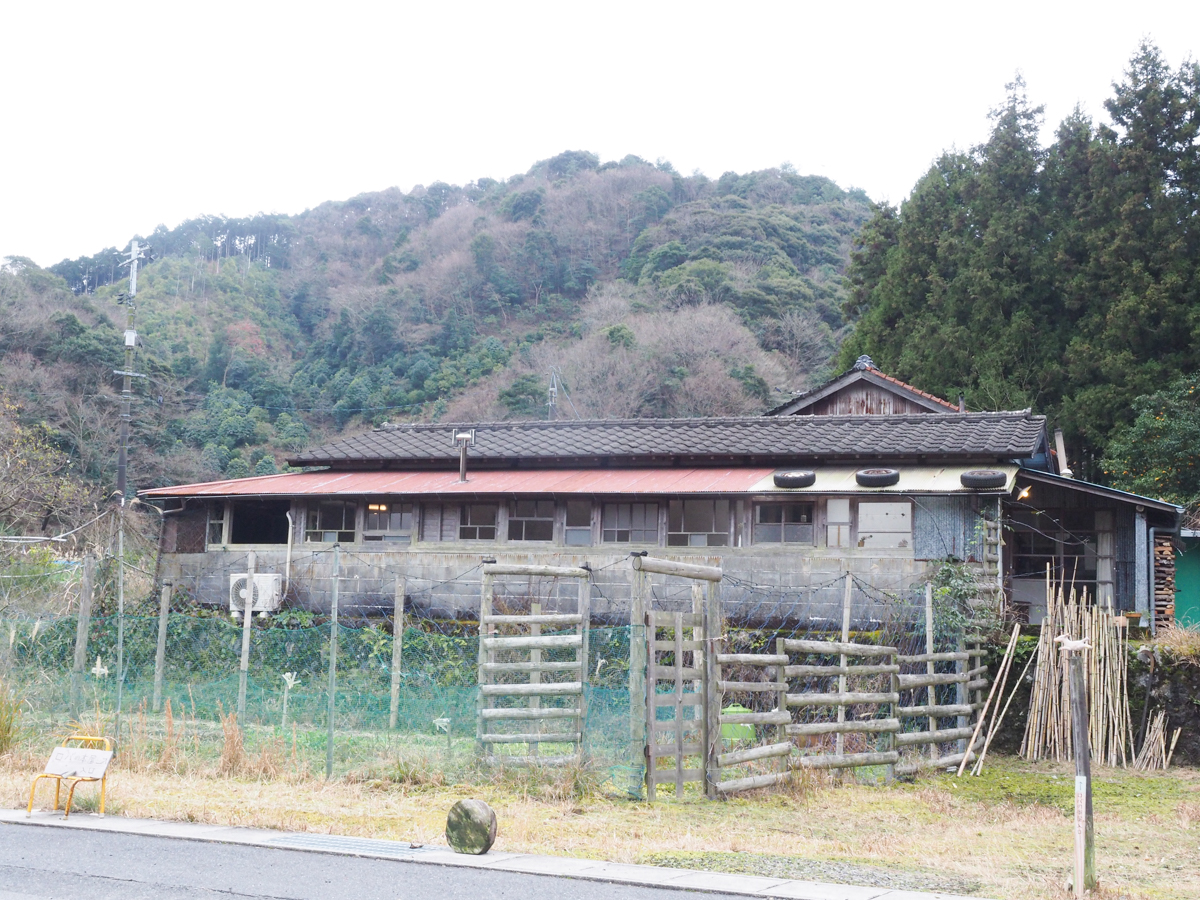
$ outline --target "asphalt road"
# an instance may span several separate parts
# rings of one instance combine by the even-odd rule
[[[0,900],[233,900],[237,898],[303,900],[478,900],[509,898],[516,900],[681,900],[703,896],[709,900],[735,899],[725,895],[610,884],[544,876],[342,856],[301,851],[60,828],[0,825]]]

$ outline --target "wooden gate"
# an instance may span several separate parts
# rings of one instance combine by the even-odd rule
[[[552,765],[576,760],[582,755],[585,724],[590,584],[590,572],[582,568],[486,564],[484,569],[480,614],[480,642],[478,658],[477,740],[485,759],[510,763]],[[494,577],[502,575],[579,578],[578,604],[575,613],[542,613],[540,603],[532,602],[528,614],[497,614],[493,611]],[[542,744],[575,745],[573,753],[545,756],[539,751]],[[493,748],[497,745],[525,744],[527,751],[524,755],[496,754]],[[522,633],[497,636],[498,628]],[[546,635],[541,632],[545,628],[569,633]],[[559,659],[545,660],[542,654],[552,651]],[[553,705],[541,705],[546,698],[553,698]]]
[[[682,797],[686,782],[698,782],[703,796],[715,797],[716,752],[719,747],[719,716],[711,701],[715,680],[714,642],[720,631],[719,585],[723,575],[719,568],[645,557],[634,557],[635,583],[630,623],[644,631],[641,637],[630,636],[631,756],[644,759],[647,799],[655,800],[658,785],[673,784],[676,798]],[[649,572],[691,579],[691,612],[669,612],[652,610]]]
[[[704,670],[705,617],[702,613],[660,612],[650,611],[645,616],[647,646],[646,719],[646,784],[648,800],[655,800],[657,784],[673,784],[676,798],[683,797],[685,782],[699,782],[703,792],[709,742],[707,713],[708,685]],[[669,758],[671,764],[660,770],[659,759]]]

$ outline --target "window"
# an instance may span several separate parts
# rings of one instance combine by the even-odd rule
[[[363,540],[367,542],[388,542],[407,544],[411,543],[414,521],[414,509],[412,503],[389,502],[391,503],[367,503]]]
[[[813,505],[809,503],[790,503],[788,504],[765,504],[756,506],[753,535],[754,543],[794,543],[813,544]]]
[[[1090,601],[1111,604],[1114,590],[1113,529],[1114,516],[1110,510],[1074,509],[1051,509],[1042,511],[1021,511],[1013,513],[1011,526],[1013,530],[1012,568],[1015,589],[1022,581],[1031,583],[1027,594],[1041,601],[1047,564],[1051,566],[1054,578],[1073,586],[1080,594],[1085,587]]]
[[[669,505],[667,546],[688,546],[699,547],[726,546],[729,542],[729,500],[671,500]]]
[[[650,543],[657,544],[659,538],[658,503],[605,503],[602,508],[602,541],[607,543],[612,542],[627,543]]]
[[[498,506],[494,504],[469,504],[462,507],[461,521],[459,528],[459,540],[495,540],[497,533]]]
[[[309,542],[355,542],[357,503],[344,501],[321,501],[309,505],[307,512],[305,540]]]
[[[564,537],[566,546],[590,546],[592,542],[592,505],[590,501],[584,500],[573,500],[566,503],[566,516]]]
[[[554,509],[555,505],[553,500],[517,500],[511,504],[508,525],[508,540],[513,541],[552,541],[554,536]]]
[[[210,505],[208,520],[207,542],[209,545],[224,544],[225,505],[224,501]]]
[[[858,546],[865,548],[888,549],[901,549],[911,547],[912,541],[911,506],[910,502],[890,502],[860,501],[858,505]]]
[[[827,547],[832,548],[848,547],[850,542],[850,503],[848,498],[832,498],[827,501]]]

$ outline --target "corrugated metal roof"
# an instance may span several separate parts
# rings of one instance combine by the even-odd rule
[[[481,470],[469,473],[467,483],[459,483],[457,471],[385,471],[363,472],[326,471],[265,476],[153,489],[139,493],[146,498],[260,496],[313,496],[504,494],[651,494],[658,495],[718,493],[952,493],[965,491],[957,478],[970,467],[901,467],[898,485],[884,488],[865,488],[857,485],[854,475],[859,467],[838,466],[817,468],[817,481],[811,488],[777,489],[772,478],[779,469],[764,467],[737,467],[511,470]],[[1009,475],[1008,490],[1017,470],[1015,466],[996,466]]]

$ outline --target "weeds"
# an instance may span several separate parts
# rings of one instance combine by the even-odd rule
[[[247,761],[242,732],[238,725],[236,712],[225,714],[218,700],[218,713],[224,738],[218,770],[222,776],[229,777],[240,774],[246,769]]]
[[[16,745],[19,738],[21,719],[21,703],[5,682],[0,679],[0,755],[8,753]]]

